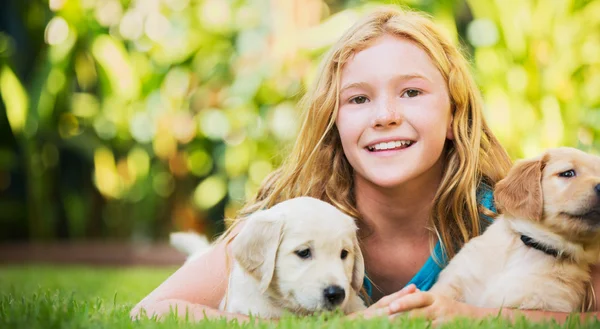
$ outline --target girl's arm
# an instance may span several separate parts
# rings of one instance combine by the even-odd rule
[[[204,254],[185,264],[146,297],[136,305],[130,314],[134,319],[144,315],[149,317],[156,316],[160,318],[167,315],[173,310],[177,309],[177,314],[182,317],[188,316],[192,320],[197,321],[206,317],[211,318],[225,317],[230,319],[249,320],[245,315],[228,313],[218,310],[219,304],[226,292],[229,275],[229,269],[226,243],[222,240]],[[231,234],[237,234],[242,225],[238,225]]]
[[[593,312],[577,313],[554,312],[533,310],[522,310],[505,308],[501,309],[497,308],[483,308],[465,304],[444,296],[435,295],[429,292],[418,291],[414,293],[398,299],[391,303],[389,307],[391,313],[397,313],[408,312],[411,316],[427,318],[436,322],[442,322],[457,317],[462,317],[481,318],[500,315],[510,320],[523,316],[532,321],[555,320],[560,323],[564,323],[570,314],[579,315],[581,320],[586,320],[596,317],[600,318],[600,312],[598,312],[600,304],[600,270],[600,264],[596,264],[592,269],[591,273],[592,277],[592,283],[595,293],[595,308]]]

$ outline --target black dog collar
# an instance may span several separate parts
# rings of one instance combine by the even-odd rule
[[[561,255],[560,251],[551,247],[541,243],[528,236],[524,235],[521,235],[520,238],[521,240],[525,245],[541,251],[547,254],[556,257],[557,259],[560,253]]]

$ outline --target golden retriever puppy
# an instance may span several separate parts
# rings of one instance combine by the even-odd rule
[[[484,233],[468,242],[441,273],[431,292],[448,296],[465,303],[483,307],[500,307],[570,312],[582,309],[590,281],[590,265],[598,262],[600,251],[600,158],[572,148],[559,148],[549,150],[537,158],[517,162],[505,178],[498,183],[495,189],[495,201],[502,213]]]
[[[317,312],[340,309],[346,314],[365,309],[364,303],[357,293],[362,287],[364,275],[364,263],[356,235],[357,228],[353,219],[326,202],[307,197],[300,197],[284,201],[267,210],[257,212],[248,218],[239,233],[231,242],[233,262],[226,295],[219,308],[232,313],[251,314],[265,318],[278,318],[285,312],[301,315],[309,315]],[[172,236],[172,244],[182,239],[186,235]]]

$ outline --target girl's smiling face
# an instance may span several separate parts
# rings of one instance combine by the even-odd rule
[[[344,153],[354,170],[356,180],[364,180],[378,186],[389,188],[397,187],[416,178],[441,177],[442,164],[441,157],[446,139],[453,139],[451,126],[452,118],[450,102],[445,80],[426,52],[415,44],[405,39],[389,35],[384,35],[374,40],[370,46],[358,52],[346,62],[341,72],[340,91],[339,97],[340,105],[336,121]]]

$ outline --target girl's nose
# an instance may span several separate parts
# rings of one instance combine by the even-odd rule
[[[402,122],[402,116],[400,112],[399,105],[392,102],[385,102],[382,104],[380,104],[374,114],[373,122],[372,126],[376,128],[381,128],[391,126],[399,126]]]

